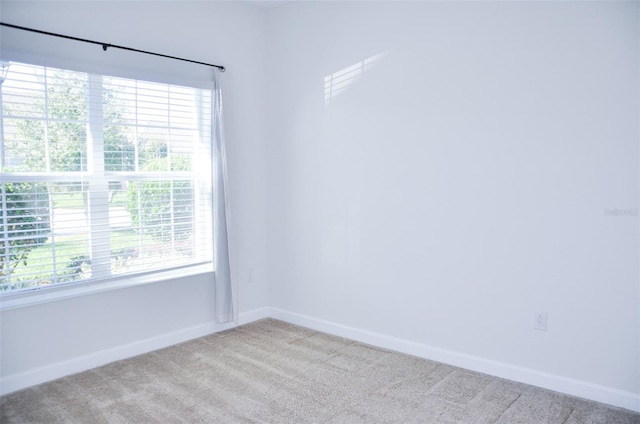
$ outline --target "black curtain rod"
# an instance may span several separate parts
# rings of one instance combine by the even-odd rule
[[[117,45],[86,39],[66,35],[44,31],[26,27],[0,22],[1,26],[32,32],[40,34],[62,38],[77,41],[99,45],[100,44],[105,52],[110,47],[135,52],[157,56],[182,61],[202,65],[218,68],[222,72],[226,71],[224,66],[207,63],[158,53]]]

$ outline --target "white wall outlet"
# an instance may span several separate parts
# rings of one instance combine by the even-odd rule
[[[534,329],[544,331],[548,330],[547,329],[547,313],[545,312],[536,312],[534,315]]]
[[[253,269],[249,269],[247,273],[247,280],[246,280],[248,284],[254,283],[255,279],[255,274]]]

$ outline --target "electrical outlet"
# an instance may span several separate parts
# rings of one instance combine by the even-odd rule
[[[255,278],[254,271],[255,270],[251,269],[247,272],[247,283],[249,283],[249,284],[253,283]]]
[[[544,331],[548,330],[547,329],[547,313],[545,312],[536,312],[534,315],[534,329]]]

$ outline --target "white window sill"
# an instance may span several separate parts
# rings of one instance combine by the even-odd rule
[[[0,312],[3,311],[25,307],[82,296],[159,282],[177,278],[213,272],[213,267],[211,263],[190,266],[166,271],[130,276],[113,277],[108,279],[90,282],[62,284],[58,286],[43,287],[12,293],[1,293],[0,298]]]

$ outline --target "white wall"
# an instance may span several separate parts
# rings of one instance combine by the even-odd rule
[[[2,0],[0,7],[2,21],[227,65],[225,116],[230,161],[237,269],[241,279],[241,311],[246,320],[259,316],[267,305],[273,316],[480,370],[640,410],[640,308],[638,216],[607,217],[604,210],[639,208],[638,3],[554,2],[297,2],[266,11],[235,2],[39,2]],[[159,283],[1,312],[0,377],[5,391],[137,352],[213,330],[212,292],[207,275]],[[382,53],[375,62],[327,105],[325,101],[325,78]],[[549,312],[548,332],[533,331],[533,312]],[[256,282],[247,284],[247,273],[253,268]]]
[[[240,276],[241,312],[246,320],[248,313],[264,308],[267,302],[266,269],[265,125],[264,114],[265,18],[262,10],[238,3],[204,2],[62,2],[1,1],[0,18],[4,22],[215,63],[225,64],[229,71],[222,75],[225,101],[225,125],[228,148],[235,257],[234,269]],[[211,275],[202,275],[5,311],[1,315],[0,375],[4,392],[32,383],[136,353],[220,329],[214,323]],[[246,284],[249,269],[254,271],[254,283]],[[174,66],[169,60],[166,66]]]
[[[639,59],[638,2],[297,2],[269,11],[269,255],[270,304],[279,317],[384,343],[471,367],[640,410],[639,157]],[[382,53],[374,63],[327,106],[325,99],[325,78]],[[533,314],[548,311],[548,332],[533,330]],[[635,216],[606,216],[605,209],[635,210]]]

